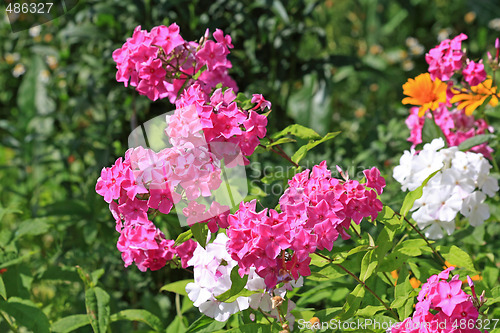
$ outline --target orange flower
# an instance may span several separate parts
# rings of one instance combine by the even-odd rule
[[[415,289],[419,287],[421,285],[421,281],[420,281],[414,277],[411,277],[409,281],[410,281],[411,286]]]
[[[435,81],[432,80],[429,73],[425,73],[418,76],[414,79],[409,79],[403,86],[403,93],[410,97],[405,97],[402,101],[403,104],[411,104],[420,106],[419,113],[418,112],[419,118],[423,116],[427,110],[436,110],[440,103],[446,103],[446,95],[447,85],[437,78]]]
[[[483,104],[490,95],[491,97],[489,104],[494,107],[498,104],[498,97],[500,97],[500,94],[497,94],[497,87],[495,86],[492,87],[492,79],[486,79],[485,81],[477,85],[470,88],[471,91],[463,90],[452,90],[455,95],[451,98],[450,102],[453,103],[459,102],[458,109],[465,109],[466,115],[470,116],[473,112],[476,109]]]

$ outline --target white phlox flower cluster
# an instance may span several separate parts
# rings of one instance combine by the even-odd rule
[[[422,196],[414,204],[411,210],[413,211],[412,217],[417,223],[420,229],[425,229],[425,235],[432,239],[439,239],[443,237],[443,228],[449,236],[455,229],[455,218],[458,212],[468,219],[469,223],[473,226],[481,225],[490,216],[489,207],[485,202],[486,196],[493,197],[499,191],[498,181],[489,175],[491,167],[488,160],[481,154],[459,151],[457,147],[444,148],[444,139],[438,138],[425,145],[422,151],[418,153],[413,149],[404,152],[399,165],[394,168],[393,176],[402,186],[403,191],[408,190],[412,191],[419,187],[433,172],[438,171],[423,188]]]
[[[226,249],[226,244],[229,238],[221,232],[212,243],[207,244],[205,249],[199,243],[188,263],[190,266],[194,266],[193,270],[194,276],[194,283],[187,284],[186,289],[189,298],[200,311],[202,313],[221,322],[228,320],[230,316],[238,312],[251,308],[256,310],[260,308],[264,312],[268,314],[272,317],[278,317],[277,309],[273,309],[271,300],[272,296],[280,296],[285,299],[286,291],[296,287],[302,286],[303,282],[302,276],[296,281],[291,282],[280,288],[275,289],[272,294],[264,292],[256,293],[249,296],[240,296],[235,301],[228,303],[217,300],[216,297],[231,289],[231,283],[230,274],[232,270],[238,263],[230,257]],[[264,279],[257,275],[254,268],[250,273],[245,288],[250,291],[266,290]],[[290,327],[293,327],[294,317],[290,312],[296,305],[288,298],[288,310],[286,318],[288,320]]]

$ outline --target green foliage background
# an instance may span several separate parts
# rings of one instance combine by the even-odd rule
[[[423,54],[438,43],[437,36],[453,36],[461,32],[468,34],[468,50],[479,59],[485,50],[492,51],[494,39],[500,35],[500,24],[491,23],[500,13],[500,4],[496,1],[395,0],[259,1],[218,0],[214,1],[147,0],[143,1],[83,0],[67,14],[42,26],[40,34],[34,37],[27,31],[12,34],[5,16],[0,23],[0,219],[0,268],[6,296],[13,297],[20,312],[27,306],[35,317],[20,317],[19,324],[37,332],[44,332],[45,315],[52,324],[69,315],[73,324],[86,319],[78,316],[86,313],[86,299],[100,299],[111,307],[111,332],[159,330],[166,326],[174,333],[200,316],[183,295],[159,292],[160,287],[173,281],[191,278],[189,274],[168,268],[155,272],[140,273],[135,267],[125,268],[116,247],[117,234],[106,203],[95,192],[95,182],[103,168],[125,153],[128,134],[136,125],[173,109],[167,101],[153,102],[115,81],[115,67],[111,53],[123,44],[138,24],[149,31],[153,26],[177,22],[186,41],[199,38],[208,29],[220,28],[231,35],[235,46],[230,56],[233,66],[232,74],[243,93],[261,93],[274,104],[267,132],[272,134],[295,122],[312,128],[322,135],[328,132],[343,131],[340,135],[309,153],[301,165],[310,166],[325,159],[330,167],[338,164],[355,177],[363,169],[377,165],[389,182],[383,202],[398,210],[404,196],[390,175],[403,151],[410,146],[406,139],[409,133],[404,122],[408,109],[401,105],[403,82],[427,69]],[[456,234],[439,242],[439,246],[457,245],[473,257],[475,270],[483,273],[482,289],[498,289],[500,216],[497,204],[489,223],[475,229],[460,223]],[[253,157],[250,176],[257,180],[251,194],[260,195],[263,206],[274,207],[283,188],[283,161],[268,152],[261,152]],[[341,306],[357,283],[341,280],[309,281],[300,291],[298,307],[310,311]],[[166,218],[159,225],[173,237],[182,231]],[[359,253],[347,265],[358,274],[363,256]],[[143,313],[121,312],[121,321],[118,312],[131,309],[146,310],[157,317],[146,321]],[[423,281],[440,266],[424,266],[419,273]],[[17,78],[12,74],[16,64],[22,64],[27,71]],[[360,228],[376,234],[374,226],[364,221]],[[415,37],[423,48],[420,53],[407,37]],[[288,144],[284,148],[291,155],[300,145]],[[9,331],[8,322],[0,320],[0,332]],[[78,332],[91,332],[91,326],[76,328]],[[366,295],[365,305],[377,304]],[[95,327],[108,324],[97,319]],[[142,322],[129,320],[141,317]],[[492,314],[500,316],[497,308]]]

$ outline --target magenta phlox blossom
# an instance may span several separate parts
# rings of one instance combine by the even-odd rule
[[[448,281],[450,271],[455,267],[450,267],[438,274],[432,276],[423,284],[420,292],[417,298],[418,302],[415,306],[415,310],[412,316],[393,326],[390,331],[392,333],[446,333],[450,332],[457,333],[480,333],[481,331],[476,328],[472,328],[479,316],[479,312],[472,301],[470,296],[462,290],[462,282],[457,274]]]
[[[136,27],[132,37],[125,42],[122,47],[113,52],[113,59],[116,63],[117,72],[116,77],[117,82],[123,82],[125,86],[132,85],[142,95],[146,96],[153,101],[158,99],[167,98],[173,103],[176,101],[179,91],[183,86],[188,87],[196,83],[202,87],[206,95],[218,84],[222,82],[224,86],[238,90],[235,81],[227,74],[227,70],[232,67],[231,62],[227,59],[229,48],[233,47],[230,36],[226,35],[219,29],[213,34],[215,41],[208,39],[208,30],[201,44],[193,41],[185,41],[180,34],[180,28],[174,23],[169,26],[156,26],[151,31],[141,30],[140,26]],[[195,80],[194,78],[201,70],[205,70]]]
[[[485,80],[487,76],[487,74],[484,67],[484,65],[481,60],[477,63],[473,61],[469,61],[465,68],[462,71],[462,73],[466,82],[471,86],[477,86],[477,85]]]
[[[279,283],[311,274],[309,266],[311,253],[325,248],[331,250],[335,241],[340,235],[346,239],[350,237],[346,232],[352,221],[359,224],[362,218],[367,217],[375,218],[383,208],[375,190],[354,180],[341,181],[332,177],[324,161],[310,170],[306,170],[294,176],[289,182],[289,187],[280,199],[280,213],[272,209],[256,212],[256,200],[246,203],[241,203],[238,211],[228,216],[228,225],[227,234],[229,238],[227,245],[228,251],[233,259],[238,263],[240,275],[247,274],[253,268],[264,279],[267,289],[272,290]],[[381,192],[386,183],[376,168],[367,171],[371,184]]]
[[[454,73],[462,68],[464,59],[464,54],[461,49],[461,42],[468,37],[462,33],[451,40],[447,39],[443,41],[438,45],[427,53],[425,57],[426,60],[429,65],[429,72],[433,81],[437,78],[443,81],[448,81]]]

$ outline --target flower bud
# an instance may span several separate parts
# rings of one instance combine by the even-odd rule
[[[272,297],[271,301],[272,303],[272,307],[273,309],[280,306],[283,302],[283,298],[280,296],[275,296],[273,297]]]

